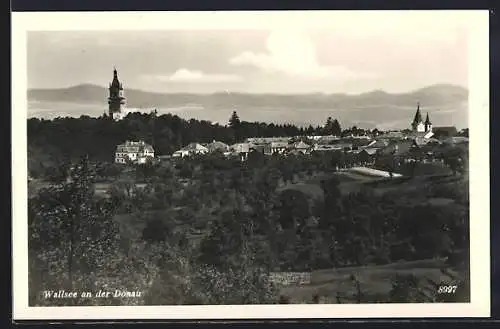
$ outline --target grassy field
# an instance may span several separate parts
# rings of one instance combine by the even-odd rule
[[[374,176],[369,176],[348,170],[319,176],[305,180],[306,181],[288,184],[280,189],[296,189],[314,197],[322,197],[321,181],[330,177],[336,176],[340,182],[339,187],[342,194],[347,194],[359,191],[363,188],[369,188],[378,195],[389,193],[396,193],[418,199],[428,198],[426,193],[431,185],[439,185],[452,184],[462,179],[467,180],[467,177],[464,178],[450,175],[450,172],[423,175],[419,176],[411,177],[406,176],[389,178],[382,178]],[[439,198],[439,200],[427,200],[439,204],[444,204],[451,201],[444,198]]]
[[[437,294],[432,282],[439,284],[455,284],[453,277],[458,277],[463,278],[464,274],[448,268],[446,274],[440,269],[445,267],[444,260],[423,260],[425,261],[402,262],[380,266],[353,267],[315,271],[311,273],[311,284],[288,286],[282,287],[281,294],[289,297],[291,303],[311,303],[313,296],[318,295],[321,303],[351,303],[356,302],[357,289],[356,285],[350,276],[354,275],[359,283],[360,290],[363,295],[363,302],[372,303],[380,302],[382,296],[387,296],[392,288],[391,280],[396,275],[413,275],[419,279],[419,288],[426,292],[430,297]],[[466,296],[468,292],[463,291],[463,295]]]
[[[374,176],[365,175],[347,170],[328,174],[318,174],[313,177],[308,178],[301,182],[290,183],[280,188],[280,190],[293,189],[300,191],[316,199],[322,199],[324,194],[321,185],[322,181],[336,176],[339,182],[339,187],[342,194],[345,195],[359,191],[363,187],[365,183],[376,182],[382,180],[387,180],[387,179]]]

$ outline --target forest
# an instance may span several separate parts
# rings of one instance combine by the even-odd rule
[[[30,174],[49,182],[39,189],[31,188],[28,205],[30,305],[160,305],[183,304],[251,304],[340,302],[344,303],[468,301],[469,223],[468,173],[455,167],[438,175],[411,175],[374,181],[351,182],[335,169],[347,161],[344,152],[307,156],[267,157],[255,152],[244,162],[215,153],[202,156],[130,166],[120,166],[112,163],[113,148],[124,139],[151,138],[161,154],[192,140],[207,141],[214,139],[229,142],[252,136],[301,135],[300,127],[252,124],[231,120],[228,128],[194,120],[184,121],[174,116],[160,116],[153,121],[156,128],[150,128],[148,115],[136,115],[116,123],[102,118],[59,119],[53,121],[33,119],[28,121]],[[439,270],[449,281],[441,282],[412,273],[393,271],[388,279],[391,287],[384,293],[369,291],[354,270],[349,275],[354,291],[340,295],[338,291],[316,291],[297,298],[300,287],[286,290],[270,280],[270,272],[309,272],[379,266],[441,260]],[[140,298],[86,298],[58,299],[44,298],[43,291],[70,291],[126,290],[139,292]],[[443,284],[456,284],[459,288],[455,295],[437,295],[437,287]],[[287,187],[313,180],[321,193]],[[108,193],[97,193],[98,184],[106,184]],[[455,152],[453,157],[464,157],[468,155]]]
[[[114,121],[105,115],[98,118],[83,116],[79,118],[59,118],[52,120],[32,118],[27,121],[29,164],[30,175],[35,177],[41,174],[56,163],[72,160],[77,161],[82,155],[88,155],[91,160],[100,161],[113,161],[116,146],[127,140],[143,140],[154,146],[156,155],[168,155],[192,142],[209,143],[215,140],[230,144],[241,142],[250,137],[288,137],[317,134],[332,134],[337,135],[350,133],[351,129],[341,129],[340,124],[336,119],[328,118],[324,127],[299,127],[292,125],[241,121],[236,112],[232,113],[228,125],[213,124],[212,122],[192,119],[187,121],[173,114],[158,115],[154,112],[149,114],[136,112],[129,114],[124,120]],[[364,130],[353,127],[356,133],[362,133]]]

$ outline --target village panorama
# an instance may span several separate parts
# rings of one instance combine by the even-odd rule
[[[433,119],[420,101],[405,105],[414,107],[406,129],[388,131],[342,126],[343,117],[325,117],[321,126],[246,121],[236,107],[227,113],[228,123],[182,118],[170,113],[160,114],[153,108],[147,113],[128,111],[124,87],[115,68],[107,94],[108,112],[99,117],[57,118],[51,120],[32,118],[28,119],[29,265],[30,306],[93,305],[313,304],[408,302],[469,302],[469,244],[468,129],[433,126]]]

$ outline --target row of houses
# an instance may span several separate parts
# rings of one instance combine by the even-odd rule
[[[244,142],[230,145],[217,141],[208,144],[192,143],[174,153],[173,157],[182,157],[219,151],[226,155],[238,154],[244,156],[253,151],[261,153],[265,155],[282,154],[309,154],[315,152],[343,151],[349,153],[359,153],[363,152],[369,155],[373,155],[379,153],[395,152],[399,154],[407,151],[411,148],[430,148],[442,145],[448,145],[464,143],[468,143],[468,138],[464,137],[451,137],[443,139],[438,139],[427,136],[416,136],[411,135],[383,136],[374,139],[368,138],[340,138],[333,136],[322,136],[314,139],[305,137],[292,138],[279,137],[275,139],[269,138],[264,139],[250,138]]]
[[[282,137],[248,138],[243,142],[230,145],[215,140],[211,143],[206,144],[193,142],[173,153],[172,157],[183,157],[201,154],[205,154],[217,151],[221,152],[226,155],[239,154],[247,154],[253,151],[261,153],[265,155],[282,154],[288,154],[292,153],[299,154],[307,154],[313,151],[343,150],[346,148],[351,148],[353,143],[349,143],[349,139],[354,140],[373,142],[366,136],[356,136],[348,138],[341,138],[337,136],[298,136],[296,137]]]
[[[409,161],[420,160],[424,162],[428,160],[433,161],[437,159],[440,159],[443,153],[451,148],[458,147],[466,149],[468,148],[468,138],[464,137],[450,137],[452,138],[440,139],[431,138],[427,139],[419,138],[409,139],[405,139],[394,141],[378,141],[372,145],[352,151],[358,154],[358,159],[366,163],[372,162],[377,155],[392,155],[404,159],[404,161]]]
[[[433,138],[429,134],[401,133],[392,132],[375,138],[363,136],[353,136],[340,138],[336,136],[309,136],[262,138],[248,138],[244,142],[231,145],[215,140],[210,143],[199,143],[193,142],[174,152],[171,157],[181,158],[218,152],[228,156],[239,156],[244,161],[252,151],[267,155],[279,154],[284,155],[295,154],[295,155],[337,151],[357,154],[368,162],[377,155],[391,153],[397,155],[407,154],[412,150],[417,148],[431,154],[436,147],[449,145],[468,144],[468,137],[450,137],[442,139]],[[154,148],[143,141],[128,141],[117,146],[115,157],[115,162],[124,164],[130,161],[137,163],[143,163],[155,157]]]
[[[258,152],[265,155],[280,154],[284,154],[293,150],[305,154],[311,150],[311,145],[308,144],[302,141],[292,142],[278,140],[280,141],[258,142],[250,142],[246,141],[242,143],[238,143],[231,145],[229,145],[219,141],[214,141],[211,143],[206,144],[198,143],[191,143],[171,155],[174,157],[185,157],[216,152],[220,152],[227,156],[234,155],[239,155],[244,158],[251,152]]]

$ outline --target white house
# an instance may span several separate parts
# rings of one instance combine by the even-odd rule
[[[154,150],[152,146],[148,144],[143,141],[126,141],[126,142],[117,146],[115,154],[115,163],[119,163],[124,164],[128,161],[141,164],[146,162],[149,159],[154,159]]]
[[[311,148],[311,146],[307,144],[302,141],[299,141],[293,145],[293,149],[294,149],[301,153],[306,154]]]
[[[237,153],[249,153],[250,149],[250,144],[248,143],[236,143],[238,144],[234,144],[230,147],[231,149],[232,150]]]
[[[189,156],[190,152],[188,150],[180,149],[182,150],[175,151],[172,155],[172,157],[184,157]]]
[[[282,154],[286,151],[289,146],[289,142],[279,141],[277,142],[272,142],[267,145],[264,150],[264,153],[269,155],[276,154]]]
[[[173,153],[172,157],[182,157],[196,155],[201,154],[205,154],[209,152],[208,148],[198,143],[191,143],[189,144],[183,148]]]
[[[230,146],[230,150],[231,150],[233,154],[237,154],[240,158],[242,161],[246,160],[250,151],[250,143],[237,143]]]

